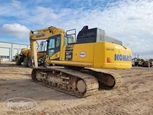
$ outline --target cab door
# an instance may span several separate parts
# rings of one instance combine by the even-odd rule
[[[60,39],[60,35],[55,35],[57,36],[53,36],[48,39],[47,52],[47,56],[48,54],[49,59],[54,60],[59,60],[60,54],[60,41],[61,43]]]

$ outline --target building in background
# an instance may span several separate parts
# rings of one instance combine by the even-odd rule
[[[0,58],[2,58],[4,62],[5,61],[12,61],[13,58],[14,60],[14,56],[18,53],[20,53],[21,49],[24,48],[28,48],[31,46],[24,44],[19,44],[15,43],[3,42],[0,41]]]

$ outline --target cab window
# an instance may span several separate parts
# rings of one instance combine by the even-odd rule
[[[74,37],[72,36],[65,36],[64,39],[64,45],[66,45],[70,43],[74,43]]]

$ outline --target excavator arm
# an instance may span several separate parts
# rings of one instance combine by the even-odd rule
[[[57,28],[52,26],[50,27],[34,31],[30,31],[30,45],[31,49],[32,53],[31,51],[32,54],[31,55],[34,62],[34,66],[37,67],[38,67],[37,57],[37,53],[36,42],[38,40],[47,40],[50,36],[54,36],[55,35],[60,34],[64,36],[65,32],[63,29]]]

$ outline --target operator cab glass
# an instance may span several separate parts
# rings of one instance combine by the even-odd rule
[[[60,35],[55,35],[57,36],[53,36],[48,39],[48,44],[47,47],[48,45],[47,49],[48,47],[48,52],[47,53],[49,57],[56,53],[60,51]]]
[[[39,45],[38,52],[42,52],[46,51],[47,46],[47,42],[45,41],[41,41]]]
[[[137,60],[139,59],[135,58],[135,62],[139,61]]]
[[[74,37],[72,36],[64,36],[64,45],[68,45],[69,44],[74,43]]]
[[[56,35],[54,36],[48,37],[50,38],[46,41],[48,41],[47,46],[47,50],[48,48],[47,53],[47,54],[49,57],[54,55],[56,53],[60,51],[61,38],[60,40],[61,36],[60,35]],[[69,44],[74,43],[74,37],[72,36],[64,36],[64,45],[68,45]]]

